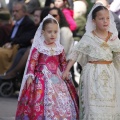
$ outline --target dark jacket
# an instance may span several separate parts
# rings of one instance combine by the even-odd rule
[[[27,47],[31,45],[31,40],[34,36],[35,32],[35,26],[33,21],[27,16],[25,16],[21,24],[20,24],[16,34],[14,38],[11,39],[11,37],[9,43],[10,42],[13,44],[19,44],[21,48],[22,47]],[[13,31],[14,27],[13,28],[10,35],[11,36]]]
[[[1,47],[6,43],[8,42],[10,33],[12,28],[12,25],[10,24],[5,24],[3,25],[4,24],[0,25],[0,47]]]

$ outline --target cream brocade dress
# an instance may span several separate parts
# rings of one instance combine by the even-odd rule
[[[85,33],[85,34],[78,44],[75,46],[72,52],[69,56],[68,59],[76,60],[78,62],[82,65],[83,69],[81,75],[79,91],[80,103],[80,120],[120,120],[120,41],[117,36],[112,35],[108,41],[106,42],[91,33]],[[97,64],[89,63],[89,61],[114,61],[110,64]]]

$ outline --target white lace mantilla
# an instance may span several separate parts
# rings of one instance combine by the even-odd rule
[[[62,53],[63,51],[63,46],[59,44],[56,44],[56,47],[52,48],[48,47],[46,47],[44,43],[42,43],[38,44],[36,42],[37,45],[36,48],[39,52],[45,54],[49,56],[56,55],[58,55]],[[51,51],[55,52],[53,53],[55,54],[51,54]]]

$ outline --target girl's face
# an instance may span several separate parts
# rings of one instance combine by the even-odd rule
[[[36,10],[34,13],[34,19],[33,17],[35,25],[39,25],[40,21],[40,17],[41,11],[40,10]]]
[[[110,22],[109,15],[109,11],[107,10],[101,10],[97,12],[96,15],[95,19],[93,19],[94,24],[96,25],[96,29],[100,30],[104,30],[104,31],[108,30],[108,29]]]
[[[54,9],[50,11],[49,14],[51,14],[59,23],[60,19],[60,16],[59,18],[58,11]]]
[[[58,8],[62,8],[64,5],[64,1],[62,0],[55,0],[54,4],[56,8],[57,7]]]
[[[44,30],[43,29],[43,34],[45,38],[46,43],[51,44],[49,43],[54,43],[57,37],[58,31],[58,25],[55,23],[48,23],[47,25],[46,23]]]

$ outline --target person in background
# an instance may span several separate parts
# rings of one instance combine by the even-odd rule
[[[72,52],[69,57],[69,62],[64,73],[63,74],[63,79],[67,79],[69,75],[69,70],[76,60],[77,61],[82,65],[83,70],[81,74],[79,88],[80,107],[80,111],[79,113],[80,117],[79,120],[120,120],[120,90],[119,92],[120,86],[120,41],[118,37],[118,32],[116,28],[116,25],[114,21],[114,18],[111,12],[105,7],[102,4],[98,3],[93,6],[87,18],[86,27],[86,32],[81,39],[78,44],[74,47]]]
[[[41,4],[39,0],[25,0],[26,8],[27,6],[27,11],[29,14],[33,14],[36,9],[37,8],[41,8]]]
[[[69,54],[74,43],[73,35],[70,29],[65,17],[61,10],[58,8],[54,7],[50,9],[49,14],[50,14],[58,21],[60,28],[60,42],[64,47],[65,52],[66,56],[67,59],[68,54]]]
[[[8,80],[12,79],[12,80],[17,78],[20,77],[20,79],[23,75],[23,73],[26,63],[29,53],[31,46],[29,46],[26,50],[22,57],[17,62],[16,59],[14,59],[12,64],[10,68],[7,70],[6,75],[2,76],[0,76],[0,79]],[[40,8],[36,8],[33,14],[33,18],[35,25],[35,33],[40,23],[41,19],[41,15],[42,9]],[[31,45],[33,41],[33,37],[31,40]],[[16,53],[19,54],[21,53]],[[17,54],[16,57],[18,56]]]
[[[74,12],[74,19],[77,25],[76,34],[75,36],[74,34],[74,39],[75,41],[79,41],[81,37],[82,37],[85,32],[86,18],[87,7],[87,3],[83,0],[78,0],[73,2],[74,6],[74,10],[73,8]]]
[[[87,3],[83,0],[78,0],[73,2],[74,6],[74,10],[73,8],[74,12],[74,19],[77,25],[76,33],[75,31],[74,33],[74,42],[75,40],[74,45],[76,45],[77,44],[84,34],[85,32],[86,18],[87,7]],[[80,64],[76,62],[73,67],[74,68],[73,72],[74,71],[75,80],[77,81],[77,85],[75,86],[78,86],[79,82],[80,74],[82,70],[82,68]]]
[[[120,20],[120,0],[113,0],[110,5],[110,10],[118,15],[118,16]]]
[[[62,10],[63,13],[69,25],[71,31],[74,32],[76,30],[77,26],[77,25],[73,17],[74,15],[74,13],[72,9],[70,8],[69,7],[68,1],[66,0],[55,0],[54,3],[55,7],[56,7]],[[68,8],[67,6],[68,4]]]
[[[2,47],[7,41],[8,43],[10,33],[12,29],[13,25],[12,26],[11,16],[8,10],[4,9],[1,9],[0,12],[0,47]]]
[[[74,87],[71,82],[70,80],[63,80],[61,77],[62,73],[64,70],[67,64],[65,57],[64,49],[62,45],[60,43],[60,34],[58,22],[51,15],[47,15],[43,20],[37,30],[34,39],[30,52],[25,70],[22,82],[21,90],[20,91],[18,100],[18,104],[16,112],[16,116],[15,120],[21,120],[25,119],[34,120],[54,120],[56,119],[61,120],[65,119],[66,120],[78,120],[78,97]],[[72,88],[72,89],[67,86],[68,84],[73,87]]]
[[[35,33],[34,28],[35,27],[34,23],[26,14],[27,12],[26,7],[24,3],[25,2],[15,2],[13,5],[13,15],[14,19],[16,22],[11,31],[8,42],[4,44],[4,49],[2,46],[0,49],[0,74],[4,74],[10,67],[16,54],[16,52],[24,51],[23,52],[23,54],[26,48],[27,50],[27,47],[31,45],[31,41],[30,41],[33,37]],[[20,60],[20,58],[22,55],[20,54],[17,58],[17,60]],[[18,49],[19,46],[19,51]]]

